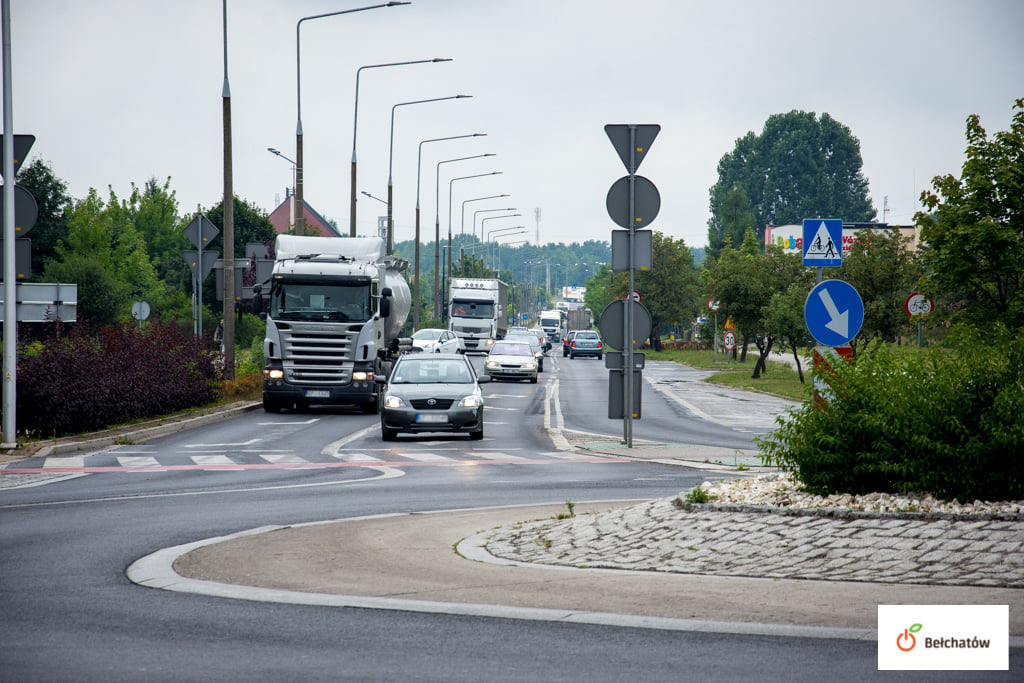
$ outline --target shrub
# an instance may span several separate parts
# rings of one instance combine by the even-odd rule
[[[30,354],[20,352],[18,370],[17,425],[19,433],[46,436],[57,436],[93,430],[138,419],[152,417],[204,404],[212,399],[216,372],[213,361],[216,355],[202,341],[177,324],[154,322],[140,329],[133,324],[115,326],[92,333],[84,327],[77,327],[64,337],[47,341]]]
[[[830,380],[831,396],[826,407],[818,408],[811,403],[779,420],[780,427],[771,435],[758,441],[764,461],[791,471],[807,488],[815,493],[927,492],[939,497],[963,501],[1024,499],[1024,338],[1013,339],[1005,329],[997,327],[984,337],[978,330],[960,329],[951,334],[944,346],[898,356],[891,347],[881,346],[859,356],[855,364],[838,363]]]

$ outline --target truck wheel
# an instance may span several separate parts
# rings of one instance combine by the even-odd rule
[[[281,412],[282,408],[281,404],[278,403],[265,398],[263,400],[263,407],[266,413],[271,413],[276,414]]]

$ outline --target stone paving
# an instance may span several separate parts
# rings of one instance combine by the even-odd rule
[[[603,513],[537,521],[493,531],[485,546],[492,555],[513,561],[579,567],[595,567],[726,576],[893,583],[1024,588],[1024,516],[890,515],[838,510],[797,510],[737,505],[689,505],[674,496]]]

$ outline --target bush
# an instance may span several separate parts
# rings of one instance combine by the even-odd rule
[[[212,399],[216,372],[214,362],[216,355],[199,339],[177,324],[154,322],[140,329],[133,324],[114,326],[92,334],[84,327],[76,327],[68,335],[34,347],[31,354],[19,353],[18,373],[17,426],[19,433],[40,436],[57,436],[94,430],[138,419],[148,418],[204,404]]]
[[[1005,329],[997,328],[986,338],[977,330],[961,329],[950,335],[944,346],[898,356],[892,347],[880,346],[859,356],[855,364],[839,363],[829,381],[833,395],[822,409],[809,403],[779,421],[780,427],[771,436],[758,440],[764,461],[790,471],[814,493],[927,492],[939,497],[967,502],[975,500],[1012,500],[1024,498],[1024,338],[1013,339]]]

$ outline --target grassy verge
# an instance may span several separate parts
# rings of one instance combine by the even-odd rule
[[[757,356],[756,352],[749,353],[745,361],[736,360],[708,351],[666,350],[654,353],[651,349],[644,349],[645,357],[650,360],[672,361],[701,369],[711,370],[715,372],[707,381],[747,390],[761,391],[799,401],[807,398],[811,381],[809,368],[804,367],[805,384],[801,384],[796,370],[785,363],[769,362],[767,371],[758,379],[753,379],[752,375]]]

